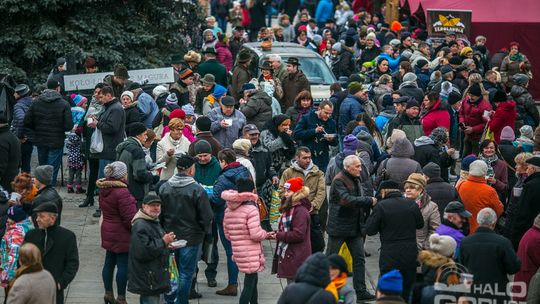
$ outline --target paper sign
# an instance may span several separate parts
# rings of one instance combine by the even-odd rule
[[[157,84],[170,83],[174,82],[174,74],[172,66],[165,68],[133,70],[128,71],[129,80],[141,83],[148,79],[148,84]],[[73,91],[93,89],[98,83],[103,82],[103,79],[108,75],[112,75],[114,72],[104,72],[101,73],[69,75],[65,75],[64,78],[65,91]]]

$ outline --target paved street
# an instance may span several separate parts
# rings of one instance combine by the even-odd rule
[[[84,303],[89,304],[103,303],[102,297],[104,292],[101,277],[101,272],[105,252],[100,245],[100,236],[98,219],[92,217],[95,208],[78,208],[77,205],[82,202],[84,195],[67,194],[64,188],[58,188],[64,200],[64,207],[62,217],[62,225],[74,231],[79,242],[80,267],[75,279],[70,285],[65,294],[67,298],[65,303],[72,304]],[[286,280],[281,280],[270,274],[271,252],[275,244],[265,240],[264,246],[267,264],[267,269],[259,275],[259,303],[264,304],[275,303],[286,284]],[[215,288],[208,288],[203,271],[199,272],[197,288],[204,298],[190,301],[194,303],[209,303],[216,304],[219,300],[220,304],[238,303],[239,297],[227,297],[215,295],[215,291],[225,287],[227,280],[225,252],[220,247],[220,261],[217,279],[219,285]],[[378,253],[379,243],[378,238],[369,238],[366,244],[366,250],[373,255],[366,259],[368,285],[373,291],[378,275]],[[128,303],[138,303],[138,295],[128,294]],[[238,286],[242,288],[243,277],[241,273]],[[201,262],[200,267],[204,270],[205,264]]]

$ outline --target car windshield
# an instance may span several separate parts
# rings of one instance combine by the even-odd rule
[[[335,78],[329,68],[323,60],[317,57],[298,57],[301,65],[300,68],[309,80],[310,84],[315,85],[330,85],[336,82]],[[281,55],[282,62],[286,62],[289,56]],[[265,58],[261,63],[261,65],[264,60],[268,60]]]

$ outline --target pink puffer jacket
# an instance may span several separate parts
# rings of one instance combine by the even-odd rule
[[[246,192],[239,193],[234,190],[227,190],[222,192],[221,196],[227,203],[228,208],[225,211],[223,226],[226,238],[231,241],[233,253],[233,259],[236,263],[240,271],[244,273],[253,273],[263,271],[265,260],[262,249],[261,241],[265,239],[268,233],[261,228],[258,207],[253,203],[257,201],[258,196],[254,193]]]

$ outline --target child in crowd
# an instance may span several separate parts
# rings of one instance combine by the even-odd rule
[[[82,187],[81,182],[82,172],[85,163],[84,156],[82,152],[82,143],[80,135],[72,132],[67,137],[68,161],[68,168],[69,170],[67,187],[68,193],[74,193],[81,194],[87,192]]]
[[[12,188],[13,192],[11,194],[10,198],[12,205],[17,204],[21,204],[25,202],[30,202],[34,199],[37,194],[38,190],[32,181],[32,177],[29,173],[23,172],[19,173],[11,183]]]
[[[284,184],[285,192],[280,208],[281,217],[279,221],[278,230],[275,235],[277,242],[275,255],[272,268],[272,273],[277,273],[278,278],[286,278],[288,284],[293,282],[297,271],[300,266],[310,255],[312,251],[310,240],[310,212],[312,208],[311,203],[308,198],[310,189],[307,187],[303,186],[303,179],[299,177],[290,179]]]

